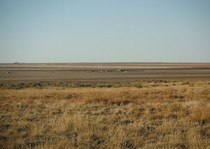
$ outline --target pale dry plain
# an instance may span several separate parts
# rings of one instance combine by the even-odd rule
[[[210,63],[76,63],[72,64],[0,64],[0,82],[7,81],[41,81],[72,81],[77,80],[75,81],[104,80],[113,80],[136,79],[171,79],[194,78],[205,79],[210,77]]]
[[[146,148],[178,148],[182,149],[189,148],[210,148],[210,63],[80,63],[76,64],[0,64],[0,148],[77,148],[117,148],[125,149]]]

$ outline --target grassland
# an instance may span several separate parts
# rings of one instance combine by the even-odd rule
[[[124,149],[145,148],[210,148],[210,81],[206,80],[143,80],[139,81],[101,82],[82,82],[32,83],[22,83],[10,84],[2,83],[0,86],[0,148],[50,148],[54,149],[73,148],[108,148]]]
[[[102,81],[125,80],[130,80],[159,79],[205,79],[210,79],[210,63],[71,63],[69,64],[0,64],[0,83],[10,82],[14,83],[15,82],[28,82],[53,81],[51,82],[59,81],[63,82],[74,81],[99,81],[104,80]]]

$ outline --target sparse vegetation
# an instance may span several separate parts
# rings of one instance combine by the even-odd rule
[[[53,84],[48,82],[13,84],[1,84],[0,95],[0,148],[96,148],[127,148],[131,149],[140,148],[210,148],[210,90],[209,81],[187,81],[154,80],[142,80],[144,81],[104,82],[58,82]]]

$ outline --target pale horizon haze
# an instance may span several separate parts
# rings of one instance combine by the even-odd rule
[[[0,0],[0,63],[12,63],[16,62],[25,63],[47,63],[96,62],[210,62],[210,0],[87,0]]]

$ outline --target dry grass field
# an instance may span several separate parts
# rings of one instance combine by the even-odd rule
[[[82,83],[73,82],[73,83],[38,84],[30,83],[9,84],[2,83],[0,86],[0,148],[28,148],[49,149],[78,148],[82,149],[91,148],[124,149],[147,148],[175,148],[179,149],[201,148],[205,149],[210,148],[210,81],[206,80],[197,80],[147,80],[111,82],[107,83],[103,82],[101,84],[96,82]]]
[[[175,148],[179,149],[204,148],[202,149],[210,148],[210,63],[100,63],[79,63],[77,64],[0,64],[0,148],[6,148],[23,149],[29,148],[46,149],[61,149],[66,148],[93,149],[97,148],[112,149],[161,148]]]

